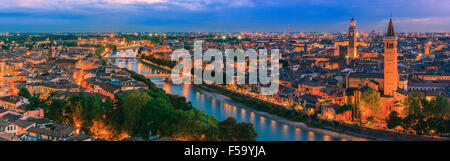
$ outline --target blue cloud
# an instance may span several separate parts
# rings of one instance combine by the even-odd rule
[[[399,31],[448,31],[450,27],[449,17],[450,13],[450,1],[432,0],[348,0],[1,0],[5,2],[0,4],[0,32],[40,32],[63,31],[71,32],[90,31],[163,31],[286,31],[289,23],[292,31],[337,32],[347,30],[349,18],[354,17],[358,20],[358,30],[363,31],[369,31],[373,30],[384,31],[385,27],[384,23],[392,12]]]

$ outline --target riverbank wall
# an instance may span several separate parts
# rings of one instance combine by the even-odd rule
[[[382,140],[387,141],[391,140],[398,141],[450,141],[450,138],[437,137],[425,136],[402,133],[377,129],[369,128],[351,124],[349,124],[332,120],[328,120],[319,118],[318,118],[307,121],[309,122],[322,127],[318,127],[326,130],[330,130],[340,132],[344,132],[371,140]],[[229,90],[213,85],[194,85],[203,89],[206,88],[212,90],[219,91],[219,93],[226,94],[227,93],[243,97],[248,97],[246,95]],[[285,108],[285,107],[271,103],[273,105],[280,108]],[[315,128],[313,127],[307,127],[310,128]],[[263,101],[262,99],[258,101]],[[254,98],[249,97],[252,99]],[[269,103],[271,102],[266,102]]]

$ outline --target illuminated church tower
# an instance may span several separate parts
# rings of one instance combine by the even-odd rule
[[[392,18],[390,18],[390,20],[386,36],[384,39],[384,95],[389,96],[394,96],[394,93],[397,89],[398,79],[399,79],[397,67],[397,37],[395,36]]]
[[[349,44],[347,52],[347,59],[352,59],[356,58],[357,54],[357,50],[356,33],[357,32],[356,25],[356,20],[352,18],[350,21],[349,34],[348,36],[349,40]]]
[[[430,46],[431,42],[429,41],[427,41],[424,45],[424,55],[429,55],[430,50]]]

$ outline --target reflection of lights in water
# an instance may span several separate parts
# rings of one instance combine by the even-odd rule
[[[142,69],[142,64],[140,63],[138,63],[138,73],[141,73]]]
[[[288,128],[289,127],[285,124],[281,125],[283,126],[283,130],[287,130]]]
[[[263,128],[265,128],[265,118],[263,117],[259,117],[260,119],[260,126]]]
[[[171,87],[169,83],[164,83],[163,86],[164,91],[167,91],[165,92],[170,93]]]
[[[200,93],[196,92],[195,93],[195,100],[196,102],[200,101],[200,96],[199,98]]]
[[[213,97],[211,101],[212,103],[212,109],[213,113],[216,113],[216,101]]]
[[[299,128],[295,128],[295,136],[296,140],[300,140],[301,133],[301,129]]]
[[[260,133],[265,135],[261,135],[260,138],[264,138],[266,139],[270,138],[278,140],[316,140],[315,133],[313,132],[298,128],[295,128],[291,130],[291,126],[283,124],[280,124],[276,121],[271,119],[267,120],[266,118],[255,113],[229,104],[220,100],[221,99],[216,99],[217,97],[206,95],[200,91],[192,88],[191,89],[189,84],[184,84],[184,86],[179,85],[175,85],[168,83],[164,82],[157,86],[168,93],[172,93],[188,97],[189,94],[192,97],[188,100],[193,102],[194,107],[210,110],[214,113],[211,114],[217,117],[223,118],[223,116],[228,116],[232,117],[233,115],[240,114],[241,116],[235,118],[240,120],[238,121],[248,121],[254,124],[255,129]],[[154,74],[161,73],[161,71],[155,69],[151,66],[141,62],[138,60],[129,60],[128,62],[117,58],[113,64],[122,67],[132,64],[133,70],[140,70],[141,74]],[[325,140],[333,140],[333,137],[324,135],[324,136],[318,138]],[[151,80],[157,82],[162,81],[158,78]],[[251,113],[246,114],[247,111]],[[343,138],[342,141],[346,141]],[[277,129],[279,127],[282,129]]]
[[[246,111],[243,109],[241,109],[241,120],[244,121],[246,117]]]
[[[314,141],[315,140],[314,137],[315,134],[311,131],[309,131],[308,134],[308,140],[310,141]]]
[[[188,98],[189,94],[189,88],[190,84],[184,84],[183,89],[183,96],[187,98]]]
[[[251,121],[249,122],[253,122],[251,123],[255,122],[255,116],[254,112],[251,112],[250,115],[250,119]]]
[[[284,123],[282,128],[283,130],[283,135],[286,136],[288,135],[289,131],[288,126],[285,124]]]

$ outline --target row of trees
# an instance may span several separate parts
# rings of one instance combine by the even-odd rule
[[[391,129],[396,129],[403,130],[407,132],[413,132],[419,134],[437,134],[448,135],[450,132],[450,120],[448,119],[450,115],[450,105],[447,99],[443,96],[437,96],[430,100],[428,100],[417,93],[411,92],[406,101],[406,106],[405,111],[401,111],[407,115],[403,119],[398,112],[394,111],[390,113],[386,119],[387,127]]]
[[[214,91],[225,95],[229,97],[234,101],[241,103],[253,109],[270,113],[293,121],[298,121],[302,122],[306,121],[311,118],[304,111],[298,111],[290,109],[280,107],[254,98],[248,97],[243,97],[224,90],[218,90]],[[205,90],[210,90],[207,88],[202,88]]]
[[[246,123],[237,123],[234,118],[228,118],[227,120],[220,122],[214,117],[209,116],[197,109],[193,108],[182,108],[185,107],[191,107],[190,104],[186,105],[173,105],[170,96],[161,91],[137,91],[124,95],[118,95],[115,102],[109,99],[102,101],[98,95],[86,95],[82,93],[68,99],[51,99],[50,103],[45,112],[48,118],[64,124],[72,125],[78,127],[83,131],[94,137],[110,140],[119,140],[129,136],[147,139],[151,136],[158,135],[162,137],[167,137],[176,138],[184,140],[255,140],[257,136],[252,124]]]
[[[336,109],[335,113],[338,114],[344,114],[349,111],[351,118],[346,118],[351,120],[352,121],[358,121],[368,123],[375,121],[375,119],[380,120],[384,119],[381,117],[382,109],[379,94],[375,90],[368,88],[368,89],[362,92],[360,97],[359,98],[359,102],[357,108],[352,104],[346,104]]]
[[[97,48],[95,52],[95,54],[99,56],[100,58],[101,56],[101,54],[105,51],[105,47],[103,46],[101,46]]]
[[[93,137],[110,140],[120,140],[127,137],[140,137],[147,139],[151,136],[158,135],[162,137],[167,137],[176,138],[184,140],[218,140],[233,141],[240,140],[244,141],[251,140],[255,140],[257,136],[252,124],[248,123],[239,123],[233,118],[229,118],[221,122],[214,117],[207,115],[203,112],[193,107],[190,102],[186,102],[186,98],[181,96],[167,94],[146,78],[132,71],[129,71],[134,79],[141,81],[149,85],[149,90],[141,91],[136,91],[126,94],[116,96],[116,100],[112,100],[107,97],[103,102],[99,95],[81,93],[68,99],[62,99],[52,96],[44,100],[31,95],[26,88],[20,90],[19,95],[26,97],[30,99],[30,108],[44,108],[46,117],[57,122],[74,126]]]

